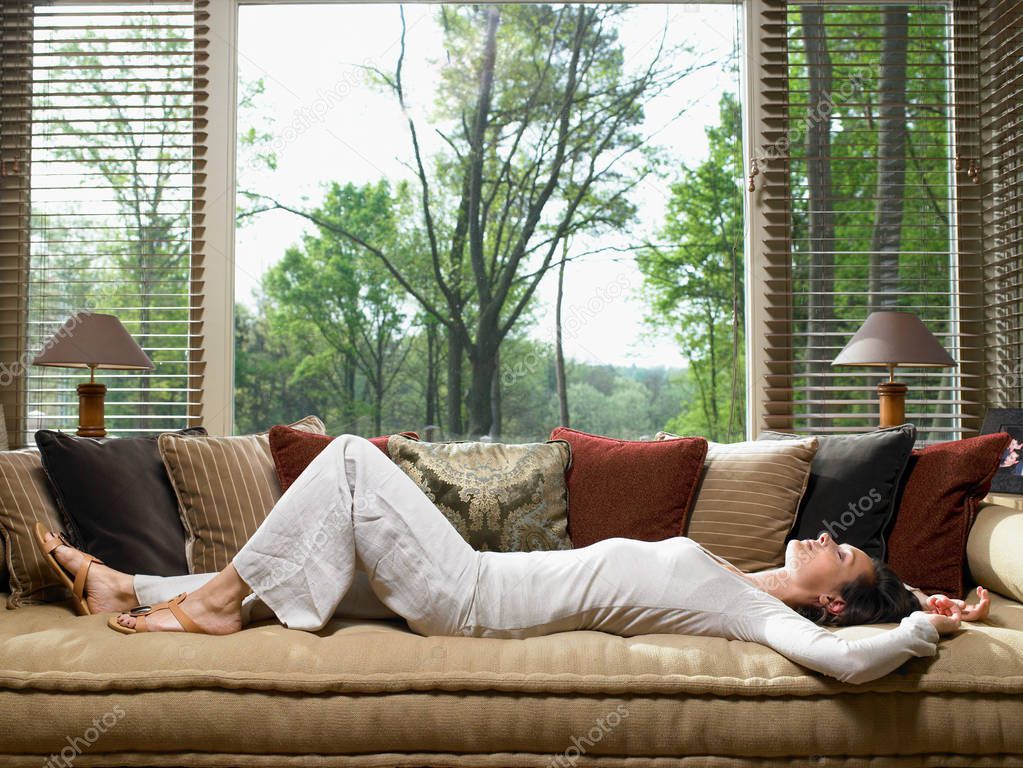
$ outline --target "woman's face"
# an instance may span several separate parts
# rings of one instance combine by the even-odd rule
[[[793,540],[788,543],[785,555],[785,566],[789,574],[790,586],[802,592],[809,604],[826,605],[834,613],[839,613],[844,606],[840,596],[844,587],[849,583],[859,578],[873,578],[874,566],[869,556],[861,550],[848,544],[838,545],[826,531],[815,539]]]

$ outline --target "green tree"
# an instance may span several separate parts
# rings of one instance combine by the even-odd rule
[[[500,347],[524,315],[543,276],[555,266],[561,241],[580,231],[592,235],[623,227],[635,214],[627,196],[650,171],[641,160],[647,138],[640,129],[645,103],[692,71],[678,66],[675,53],[662,47],[636,73],[628,70],[617,29],[625,7],[528,5],[444,7],[439,11],[449,60],[461,65],[443,67],[432,128],[444,137],[448,151],[432,158],[424,155],[420,138],[423,126],[405,109],[410,144],[409,164],[415,174],[420,221],[427,245],[427,284],[409,278],[412,273],[424,275],[366,231],[273,201],[270,206],[304,215],[378,258],[401,286],[445,329],[447,347],[448,430],[462,432],[462,361],[467,360],[470,376],[465,401],[471,435],[492,432]],[[402,12],[401,46],[394,72],[375,73],[404,110],[408,102],[403,75],[406,31]]]
[[[317,414],[330,421],[337,408],[337,382],[321,372],[311,375],[310,367],[322,351],[322,343],[317,345],[312,328],[274,316],[277,311],[263,298],[255,312],[239,302],[235,307],[235,378],[234,431],[239,434],[263,431],[273,424],[286,424],[308,414]]]
[[[362,376],[368,389],[374,429],[382,431],[384,400],[403,368],[410,346],[406,335],[407,318],[401,289],[377,258],[338,234],[335,227],[321,227],[318,234],[304,236],[302,248],[290,247],[283,259],[268,271],[263,280],[267,296],[280,307],[281,316],[312,324],[330,351],[336,368],[341,372],[346,403],[356,404],[356,371]],[[361,232],[394,254],[404,248],[395,217],[396,204],[389,185],[383,181],[362,186],[333,184],[315,217]],[[317,362],[330,365],[329,359]]]
[[[742,178],[741,111],[736,95],[727,93],[721,97],[719,125],[706,128],[709,149],[707,158],[694,168],[683,167],[680,180],[672,185],[665,224],[659,235],[667,244],[654,244],[639,253],[637,258],[653,310],[647,318],[651,326],[673,332],[689,364],[687,376],[695,391],[695,397],[671,425],[674,430],[700,433],[718,441],[738,440],[744,433],[744,405],[743,208],[739,184]]]

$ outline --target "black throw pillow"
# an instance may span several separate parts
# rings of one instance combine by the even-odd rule
[[[166,576],[187,574],[185,534],[178,511],[176,498],[163,464],[155,437],[95,439],[40,429],[34,434],[44,469],[53,487],[55,500],[75,544],[113,568],[127,573]],[[189,428],[178,434],[206,435],[204,428]]]
[[[839,543],[848,543],[861,549],[869,555],[882,559],[885,555],[885,532],[895,513],[899,485],[915,443],[916,431],[914,425],[907,424],[861,434],[818,436],[819,447],[812,460],[809,480],[789,539],[815,538],[826,530]],[[798,439],[798,435],[765,431],[759,438],[769,440]]]

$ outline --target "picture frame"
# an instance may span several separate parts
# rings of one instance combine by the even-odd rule
[[[1003,408],[993,408],[986,411],[981,434],[992,434],[1000,432],[1007,432],[1013,438],[1001,458],[999,467],[992,480],[991,493],[1023,494],[1023,409]]]

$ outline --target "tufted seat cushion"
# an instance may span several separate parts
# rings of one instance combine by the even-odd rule
[[[174,635],[121,636],[106,629],[104,616],[77,618],[63,605],[34,606],[0,614],[0,709],[6,716],[0,735],[0,765],[35,765],[68,745],[65,737],[84,733],[95,719],[109,713],[113,723],[75,761],[76,767],[97,764],[182,765],[273,765],[289,756],[318,754],[317,765],[437,764],[450,765],[546,765],[588,732],[595,738],[583,745],[593,766],[628,755],[635,759],[669,757],[676,766],[687,754],[703,766],[718,758],[765,757],[787,765],[791,756],[834,755],[834,765],[855,765],[855,756],[931,754],[905,765],[957,765],[949,753],[974,756],[972,764],[1017,765],[1023,762],[1023,730],[1007,724],[1023,722],[1023,604],[995,595],[991,619],[943,640],[936,658],[912,660],[888,677],[858,687],[806,671],[762,645],[712,638],[654,635],[625,638],[583,631],[519,640],[418,636],[398,622],[335,622],[315,635],[259,624],[228,638]],[[880,626],[837,629],[851,639],[884,630]]]

